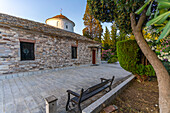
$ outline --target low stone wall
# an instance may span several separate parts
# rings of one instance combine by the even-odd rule
[[[14,17],[8,15],[0,14],[0,75],[5,74],[21,72],[34,71],[52,69],[69,66],[89,64],[92,62],[92,53],[91,48],[88,48],[89,45],[99,45],[99,44],[86,38],[83,39],[83,36],[73,33],[72,33],[62,30],[43,24],[27,20]],[[21,61],[20,48],[20,43],[21,39],[22,41],[31,42],[29,41],[34,42],[35,60],[27,61]],[[71,46],[75,45],[77,46],[77,59],[72,59],[71,56]]]

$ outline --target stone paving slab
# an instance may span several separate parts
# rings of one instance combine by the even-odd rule
[[[39,74],[35,75],[18,77],[10,79],[8,79],[0,81],[0,113],[45,113],[45,103],[44,98],[45,98],[52,95],[56,96],[58,99],[58,112],[63,113],[65,113],[65,107],[67,99],[67,95],[66,90],[70,89],[76,92],[80,92],[80,89],[83,88],[85,89],[100,82],[100,77],[111,78],[114,74],[115,78],[114,83],[119,80],[122,79],[132,73],[130,73],[124,70],[119,66],[121,65],[114,63],[116,64],[102,64],[99,66],[92,66],[76,68],[72,69],[62,70],[50,73]],[[95,98],[91,98],[91,102],[95,100]]]

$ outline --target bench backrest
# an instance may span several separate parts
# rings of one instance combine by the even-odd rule
[[[86,93],[90,93],[104,86],[109,83],[109,80],[105,80],[105,81],[95,85],[89,88],[84,92]]]

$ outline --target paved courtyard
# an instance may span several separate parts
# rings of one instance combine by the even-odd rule
[[[65,90],[70,89],[74,91],[79,92],[81,88],[85,89],[100,82],[100,77],[111,78],[114,74],[115,78],[114,83],[119,80],[129,75],[130,73],[122,69],[119,64],[102,64],[99,66],[93,66],[83,67],[72,69],[62,70],[50,73],[46,73],[37,75],[18,77],[11,79],[0,81],[0,113],[45,113],[45,103],[44,98],[49,97],[47,96],[53,95],[57,97],[58,99],[58,109],[60,109],[60,111],[64,112],[67,98],[67,94]]]

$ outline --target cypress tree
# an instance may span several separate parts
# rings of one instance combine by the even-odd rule
[[[86,10],[83,18],[85,27],[83,30],[83,36],[87,36],[86,37],[91,39],[97,41],[101,42],[101,38],[103,31],[101,23],[100,24],[99,20],[95,19],[94,17],[90,12],[90,10],[88,4],[86,6]]]
[[[103,37],[104,38],[103,43],[104,49],[106,50],[110,49],[110,41],[111,43],[110,37],[110,33],[107,27],[104,29],[106,29]]]
[[[116,50],[116,42],[117,34],[116,36],[117,31],[116,24],[114,22],[111,27],[111,42],[110,46],[113,52],[114,51]]]

